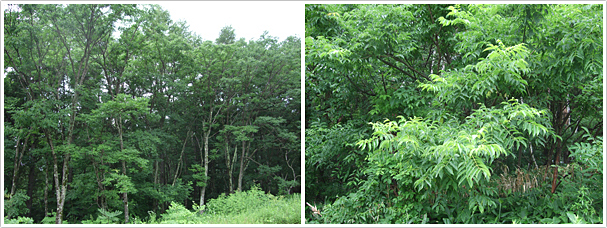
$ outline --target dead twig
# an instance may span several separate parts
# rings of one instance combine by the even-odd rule
[[[319,213],[321,212],[317,209],[316,205],[314,206],[310,205],[307,201],[306,204],[310,207],[313,212],[313,214],[320,216],[323,216]]]

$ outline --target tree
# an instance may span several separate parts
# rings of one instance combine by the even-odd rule
[[[307,216],[312,220],[328,223],[485,223],[534,222],[550,223],[567,222],[568,218],[555,216],[550,212],[536,212],[532,220],[520,204],[533,208],[550,207],[548,202],[562,200],[566,208],[574,208],[569,201],[573,195],[578,196],[575,208],[590,201],[584,188],[602,189],[599,182],[572,178],[570,168],[579,165],[575,160],[594,150],[591,145],[602,131],[597,126],[603,122],[595,114],[602,115],[601,58],[598,50],[602,50],[601,19],[602,5],[344,5],[306,5],[306,156],[307,188],[306,201],[325,201],[321,217]],[[504,183],[512,175],[532,177],[528,184]],[[585,206],[587,219],[600,223],[590,208]],[[593,177],[598,174],[581,169],[575,174]],[[571,209],[551,208],[565,214]],[[521,187],[521,194],[513,196],[512,191],[519,191],[515,185]],[[585,158],[589,166],[595,163]],[[550,188],[540,188],[544,183]]]
[[[231,44],[235,42],[236,40],[235,30],[230,26],[224,26],[221,30],[219,36],[216,40],[216,44]]]
[[[35,24],[45,33],[34,32],[35,27],[30,27],[30,33],[20,33],[25,36],[11,36],[11,42],[15,42],[10,49],[4,51],[9,60],[9,65],[19,74],[23,75],[26,88],[32,79],[27,70],[21,68],[24,62],[18,63],[18,59],[23,60],[19,53],[26,52],[21,46],[17,46],[20,38],[38,42],[37,62],[38,66],[32,65],[38,71],[37,77],[42,78],[43,69],[52,69],[49,73],[59,76],[56,81],[49,81],[48,88],[52,91],[37,91],[49,99],[49,95],[53,95],[58,99],[63,95],[69,97],[69,103],[64,104],[71,109],[68,121],[62,122],[67,124],[65,146],[69,148],[73,141],[74,130],[76,123],[76,117],[78,113],[78,104],[82,94],[82,87],[88,78],[90,59],[96,46],[108,39],[107,31],[113,29],[113,23],[116,19],[113,15],[123,13],[119,10],[115,11],[111,10],[105,12],[102,10],[110,5],[72,5],[65,7],[53,5],[46,5],[38,7],[29,5],[22,5],[23,13],[28,13],[31,26],[34,20],[33,16],[40,17],[39,24]],[[61,224],[67,186],[67,173],[69,168],[70,152],[65,153],[63,158],[62,180],[59,184],[58,173],[58,162],[52,139],[48,138],[54,160],[54,176],[57,193],[57,223]],[[59,14],[72,15],[73,21],[57,21]],[[55,83],[67,85],[72,91],[60,91],[65,87],[59,86]],[[36,99],[39,95],[30,90],[30,100]],[[47,128],[43,132],[48,137],[55,132]],[[50,40],[55,46],[43,44],[44,40]],[[16,23],[13,31],[17,32],[21,30]],[[43,50],[44,46],[56,48]],[[48,62],[43,60],[48,56]],[[48,37],[56,39],[44,39]],[[27,20],[27,16],[22,19]],[[49,50],[59,50],[51,52]]]
[[[123,136],[126,129],[125,125],[133,122],[133,120],[140,119],[149,112],[147,99],[143,98],[135,99],[129,97],[125,94],[118,94],[115,99],[101,104],[98,109],[93,110],[92,114],[92,118],[101,119],[109,122],[118,132],[119,147],[117,150],[113,148],[107,148],[115,151],[114,159],[120,161],[122,168],[122,176],[113,175],[112,179],[118,180],[116,185],[119,189],[119,193],[122,193],[124,207],[125,223],[128,223],[129,219],[128,194],[137,192],[127,174],[127,161],[132,162],[137,162],[138,167],[142,167],[146,165],[147,161],[138,157],[139,151],[131,148],[125,148]],[[112,181],[107,179],[103,181]]]
[[[271,194],[287,194],[286,188],[296,184],[300,174],[299,156],[300,86],[300,38],[290,37],[281,42],[265,33],[258,40],[247,42],[243,38],[237,39],[233,28],[227,26],[220,33],[222,38],[214,41],[205,41],[190,31],[186,21],[173,22],[168,11],[156,5],[11,5],[5,12],[5,142],[5,168],[6,187],[4,196],[12,202],[6,209],[8,223],[30,222],[41,223],[137,223],[165,212],[174,204],[202,213],[208,201],[238,188],[244,194],[256,185]],[[289,172],[259,172],[261,166]],[[57,209],[47,206],[57,202]]]

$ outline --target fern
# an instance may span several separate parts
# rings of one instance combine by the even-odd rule
[[[121,215],[123,212],[121,211],[115,210],[117,211],[111,212],[107,211],[101,208],[98,209],[98,210],[100,214],[97,218],[96,222],[102,224],[114,224],[118,223],[119,219],[117,216]]]

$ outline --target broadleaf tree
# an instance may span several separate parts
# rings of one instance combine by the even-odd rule
[[[219,31],[207,31],[219,35],[218,40],[204,40],[189,29],[187,21],[172,21],[170,12],[157,5],[111,4],[10,4],[4,11],[5,27],[4,70],[5,158],[4,174],[7,181],[5,195],[7,202],[5,222],[64,223],[158,223],[156,215],[171,214],[173,207],[196,211],[194,221],[209,221],[208,202],[239,190],[243,192],[264,190],[264,194],[285,195],[292,191],[283,191],[288,180],[290,187],[299,186],[301,165],[300,160],[300,38],[293,36],[279,40],[267,32],[252,40],[237,39],[238,32],[229,26]],[[283,174],[258,172],[266,166],[289,172]],[[176,221],[167,215],[166,221]]]
[[[487,4],[414,5],[388,4],[306,4],[306,11],[306,198],[308,223],[561,223],[576,222],[564,215],[582,216],[585,222],[601,223],[600,215],[602,196],[598,194],[585,195],[588,187],[602,193],[602,173],[593,169],[598,163],[587,156],[591,154],[602,156],[602,149],[592,146],[602,142],[602,86],[603,5],[519,5]],[[584,213],[574,211],[584,207]]]

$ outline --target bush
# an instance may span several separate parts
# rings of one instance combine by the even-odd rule
[[[298,194],[294,194],[289,196],[284,196],[274,197],[269,194],[268,200],[256,207],[252,207],[242,211],[240,213],[220,214],[211,214],[205,215],[205,222],[211,224],[300,224],[301,220],[301,196]]]
[[[257,187],[253,187],[251,190],[244,192],[238,192],[228,196],[222,195],[218,198],[209,200],[208,205],[199,206],[195,205],[192,212],[179,203],[172,202],[166,213],[162,215],[162,220],[158,222],[154,213],[150,213],[150,219],[147,223],[174,224],[299,224],[301,215],[301,196],[298,194],[277,197],[270,194],[266,194]],[[199,211],[204,211],[205,207],[209,209],[203,214],[198,214]]]
[[[18,218],[14,219],[4,219],[4,224],[33,224],[33,220],[32,218],[19,216]]]
[[[171,202],[170,206],[166,213],[162,215],[162,219],[161,224],[198,224],[203,222],[197,212],[193,212],[189,210],[179,203]]]
[[[51,216],[44,217],[44,218],[41,222],[41,224],[55,224],[56,220],[56,212],[52,212],[51,215]],[[64,221],[63,219],[62,224],[68,224],[68,223],[65,219]]]
[[[209,200],[208,204],[207,202],[208,213],[225,215],[226,214],[235,214],[243,212],[248,209],[253,208],[257,208],[261,206],[269,200],[272,195],[266,194],[257,186],[253,186],[249,191],[237,192],[229,195],[221,194],[218,198]]]
[[[8,217],[16,217],[20,215],[28,213],[28,209],[26,205],[26,201],[30,199],[29,198],[23,189],[20,189],[16,191],[14,195],[10,196],[10,199],[6,201],[4,206],[5,212]],[[5,189],[5,196],[7,191]]]

